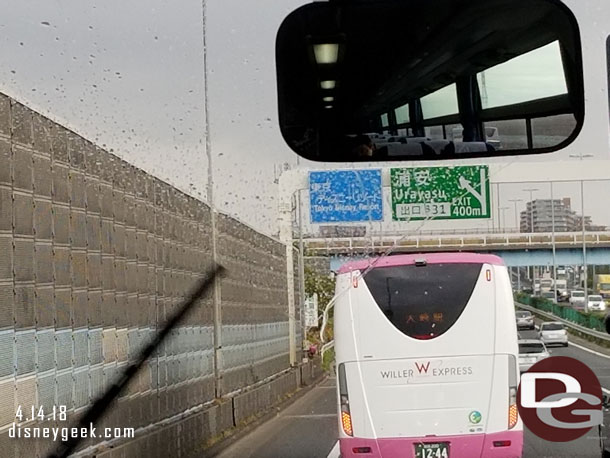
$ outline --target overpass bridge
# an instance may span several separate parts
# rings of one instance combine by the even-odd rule
[[[523,233],[506,231],[497,233],[468,231],[464,231],[408,234],[402,233],[374,233],[367,237],[322,238],[318,237],[305,237],[303,240],[306,256],[329,256],[340,260],[344,258],[388,254],[448,251],[452,252],[463,251],[492,253],[501,256],[509,266],[532,266],[553,265],[553,257],[556,265],[575,265],[583,263],[583,245],[588,265],[610,265],[610,231],[598,232],[575,232],[547,233]]]

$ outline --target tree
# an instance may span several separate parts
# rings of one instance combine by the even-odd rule
[[[329,276],[325,276],[308,266],[305,266],[305,292],[307,296],[311,296],[316,292],[318,296],[318,304],[321,309],[325,308],[334,295],[335,289],[335,280]]]
[[[326,307],[333,297],[335,290],[335,279],[330,276],[330,274],[326,276],[306,265],[304,269],[305,277],[305,293],[308,297],[313,296],[314,293],[318,295],[318,302],[319,312],[322,314]],[[333,314],[332,309],[329,313],[329,321],[326,330],[326,340],[332,340],[332,318]],[[317,340],[317,334],[309,336],[310,340]]]

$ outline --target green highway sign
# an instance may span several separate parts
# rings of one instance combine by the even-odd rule
[[[489,171],[487,166],[453,166],[449,167],[430,167],[394,168],[390,169],[392,210],[393,220],[398,221],[432,219],[484,219],[491,218]]]

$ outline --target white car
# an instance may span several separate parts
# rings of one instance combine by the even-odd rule
[[[566,347],[568,346],[568,337],[567,332],[561,322],[546,322],[541,324],[538,334],[538,338],[546,345],[553,344],[560,344]]]
[[[590,295],[588,298],[588,310],[591,311],[605,311],[606,309],[606,304],[601,295]]]
[[[519,351],[519,368],[522,373],[528,370],[537,362],[550,356],[550,353],[542,341],[534,339],[523,339],[518,341]]]
[[[517,328],[520,329],[524,328],[531,329],[535,329],[534,318],[531,312],[527,311],[517,311],[515,312]]]
[[[584,308],[585,302],[585,292],[581,290],[575,290],[571,292],[571,293],[569,301],[570,305],[575,308]]]

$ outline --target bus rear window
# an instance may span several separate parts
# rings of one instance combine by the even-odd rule
[[[447,331],[459,318],[471,296],[482,268],[482,264],[430,264],[426,266],[398,266],[373,269],[363,277],[378,306],[397,329],[410,337],[420,339],[429,339],[437,337]]]
[[[558,323],[552,323],[550,324],[543,324],[541,330],[544,331],[553,331],[562,330],[564,329],[562,324]]]
[[[541,344],[534,343],[530,343],[524,344],[520,343],[519,346],[519,353],[522,354],[542,353],[545,349],[543,345]]]

